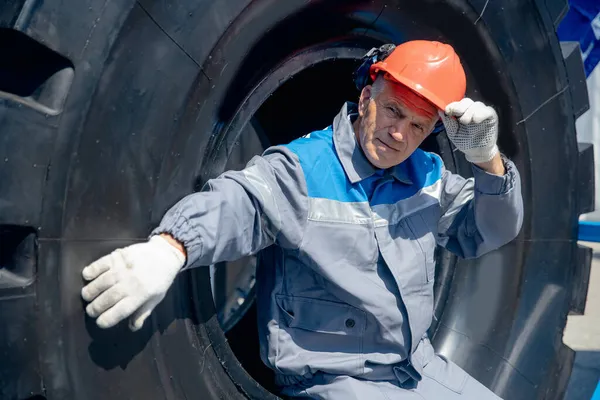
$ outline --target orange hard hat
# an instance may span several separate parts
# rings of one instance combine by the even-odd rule
[[[452,46],[435,41],[415,40],[398,45],[385,59],[372,65],[370,69],[370,78],[374,80],[379,72],[386,72],[393,80],[406,86],[442,110],[449,104],[463,99],[466,91],[466,76],[458,56]]]

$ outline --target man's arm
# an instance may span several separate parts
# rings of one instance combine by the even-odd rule
[[[482,103],[466,98],[460,101],[452,103],[447,106],[444,113],[440,113],[449,138],[472,164],[474,179],[467,180],[447,171],[443,172],[443,187],[440,201],[442,209],[442,215],[438,226],[439,236],[438,241],[451,251],[463,257],[476,257],[495,249],[514,239],[520,230],[523,220],[523,206],[519,173],[513,163],[500,155],[497,145],[498,129],[498,116],[494,109]]]
[[[473,172],[474,178],[467,179],[444,170],[442,179],[443,184],[440,202],[442,210],[442,214],[438,224],[438,243],[459,256],[466,258],[476,257],[498,248],[514,239],[520,231],[523,221],[523,203],[522,199],[520,177],[515,165],[508,159],[498,156],[505,174],[500,175],[493,172],[500,172],[498,167],[491,166],[487,171],[477,165],[473,164]]]
[[[269,150],[263,156],[253,158],[244,170],[227,172],[207,183],[201,192],[188,195],[167,211],[160,224],[150,235],[164,234],[181,244],[187,254],[186,266],[197,265],[208,265],[224,261],[232,261],[248,255],[254,254],[277,241],[283,247],[294,247],[299,245],[307,215],[307,199],[305,179],[296,155],[283,146],[274,150]]]
[[[308,212],[307,207],[306,182],[297,156],[284,147],[268,149],[262,157],[255,157],[243,171],[228,172],[208,182],[203,191],[186,196],[167,212],[159,225],[152,233],[148,241],[116,250],[84,268],[82,274],[85,280],[90,281],[81,291],[83,299],[91,303],[85,309],[89,316],[96,319],[99,327],[108,328],[129,317],[130,327],[134,331],[139,329],[155,307],[164,297],[168,289],[181,269],[193,265],[208,265],[222,261],[233,260],[255,253],[275,242],[284,247],[297,247],[301,241]]]

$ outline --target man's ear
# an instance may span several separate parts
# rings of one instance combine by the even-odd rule
[[[363,117],[366,111],[368,104],[372,97],[372,85],[367,85],[362,89],[359,101],[358,107],[359,117]]]

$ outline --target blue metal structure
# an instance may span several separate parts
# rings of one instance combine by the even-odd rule
[[[569,11],[558,27],[557,33],[561,41],[576,41],[580,43],[585,68],[586,76],[589,76],[593,70],[600,61],[600,2],[597,0],[569,0]]]
[[[578,239],[583,241],[596,242],[600,242],[600,222],[592,221],[579,221],[579,232]]]

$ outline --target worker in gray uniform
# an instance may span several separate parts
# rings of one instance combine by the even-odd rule
[[[476,257],[501,247],[516,237],[522,225],[523,209],[519,174],[514,164],[497,150],[498,118],[493,108],[465,97],[466,77],[459,59],[452,46],[432,41],[410,41],[397,46],[385,46],[368,53],[355,81],[365,81],[357,104],[345,103],[331,125],[285,145],[271,147],[240,171],[229,171],[208,182],[201,192],[190,194],[171,207],[146,242],[119,249],[84,268],[83,277],[90,282],[82,289],[87,314],[105,329],[129,317],[131,330],[139,330],[181,270],[258,254],[257,281],[258,326],[262,361],[272,369],[283,394],[290,397],[338,400],[453,399],[485,400],[499,398],[452,362],[436,354],[426,334],[432,319],[436,243],[463,258]],[[447,171],[440,157],[417,148],[441,123],[455,147],[472,163],[473,178],[467,179]]]

